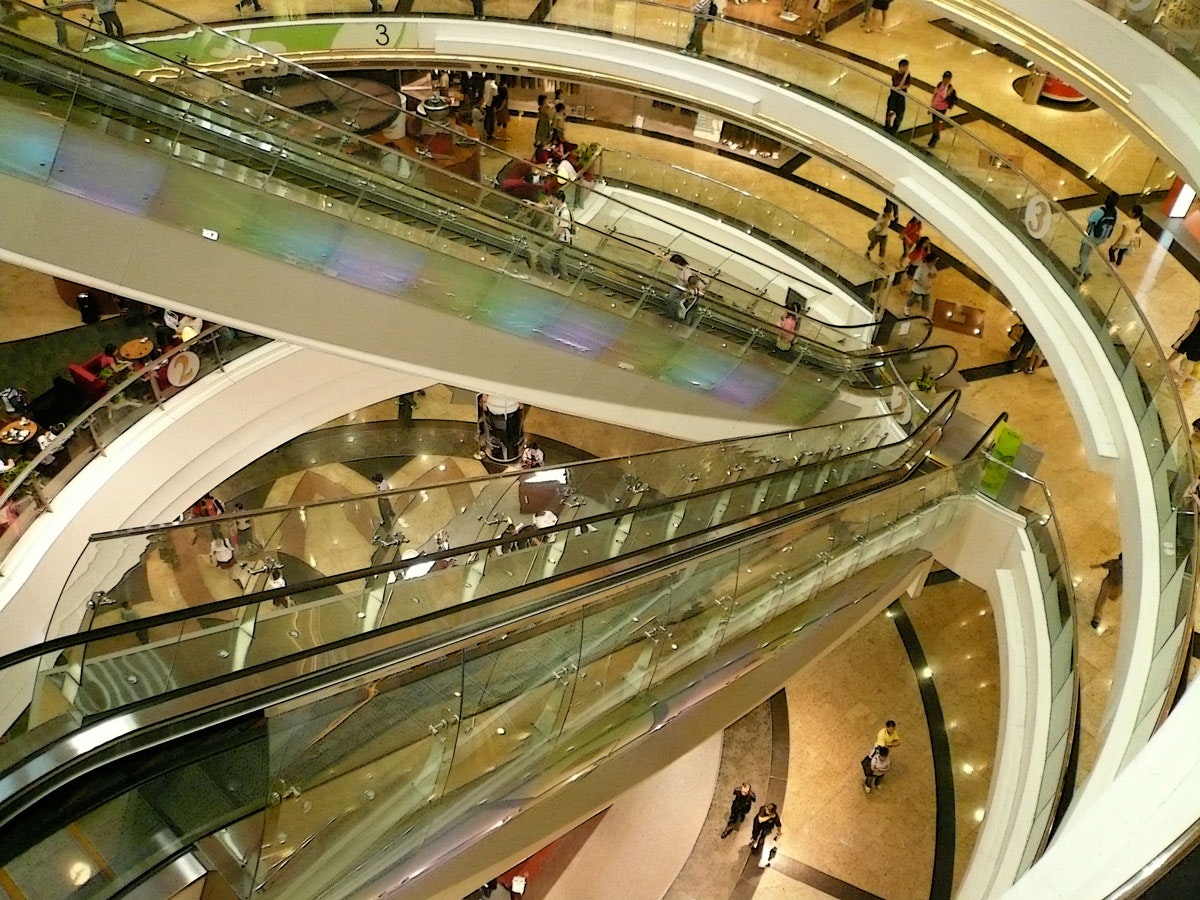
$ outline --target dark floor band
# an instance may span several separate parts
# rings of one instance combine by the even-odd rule
[[[768,700],[771,726],[771,758],[766,796],[780,798],[776,801],[784,818],[787,814],[786,799],[788,770],[790,754],[790,728],[785,690],[779,690]],[[751,900],[754,894],[763,871],[757,864],[758,854],[749,853],[738,881],[729,900]],[[771,866],[776,867],[783,857],[777,855]]]
[[[934,680],[921,674],[929,666],[915,630],[900,600],[896,600],[889,608],[897,631],[904,646],[917,681],[924,709],[930,739],[935,783],[935,839],[933,869],[929,896],[931,900],[949,900],[952,894],[956,840],[956,822],[953,768],[947,731]]]

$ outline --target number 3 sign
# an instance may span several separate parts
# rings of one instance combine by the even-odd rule
[[[1042,240],[1049,234],[1052,224],[1052,208],[1050,202],[1043,196],[1039,194],[1033,194],[1024,210],[1024,224],[1029,234],[1036,239]]]

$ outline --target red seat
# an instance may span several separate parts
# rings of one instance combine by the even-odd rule
[[[102,354],[98,354],[92,358],[82,363],[73,363],[68,366],[69,371],[76,383],[92,402],[98,401],[109,391],[109,383],[98,376],[102,368],[100,361]]]

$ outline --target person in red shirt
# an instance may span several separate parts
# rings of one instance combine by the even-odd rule
[[[922,236],[917,241],[915,245],[911,247],[905,257],[906,269],[906,274],[911,278],[915,272],[916,267],[926,259],[932,247],[929,237]]]
[[[909,220],[901,231],[902,251],[901,258],[903,259],[910,252],[921,236],[923,224],[921,220],[914,216]]]

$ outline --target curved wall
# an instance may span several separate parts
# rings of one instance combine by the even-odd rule
[[[1135,131],[1147,131],[1146,138],[1194,185],[1200,182],[1200,79],[1160,47],[1116,18],[1125,5],[1122,1],[1111,14],[1083,0],[929,0],[958,21],[1026,55],[1040,65],[1066,77]]]
[[[52,512],[40,516],[12,550],[0,588],[0,655],[41,641],[65,581],[93,532],[146,524],[172,517],[199,496],[252,460],[298,434],[359,407],[429,385],[429,379],[382,369],[349,359],[276,342],[236,360],[223,371],[210,374],[137,423],[73,478],[55,499]],[[28,702],[28,682],[10,677],[0,682],[0,731],[5,730]]]
[[[895,194],[943,232],[955,235],[957,243],[1004,292],[1039,336],[1060,378],[1094,465],[1109,462],[1116,478],[1123,544],[1131,555],[1142,546],[1141,535],[1156,533],[1150,478],[1131,413],[1115,375],[1067,293],[1022,242],[967,194],[923,161],[899,149],[875,130],[784,89],[762,83],[751,76],[655,48],[586,35],[557,31],[554,46],[546,46],[544,30],[473,22],[424,20],[419,24],[420,44],[450,58],[512,59],[549,68],[596,71],[616,80],[650,82],[679,96],[722,106],[759,120],[782,135],[801,142],[830,143],[852,159],[869,160]],[[1120,691],[1126,683],[1142,683],[1153,642],[1153,623],[1138,615],[1141,607],[1156,608],[1159,577],[1155,555],[1144,552],[1127,558],[1127,599],[1114,695],[1117,699],[1107,715],[1108,731],[1126,732],[1136,716],[1140,692]],[[1123,742],[1108,742],[1085,793],[1096,795],[1113,779],[1124,753]],[[30,225],[31,239],[18,241],[35,257],[48,246],[40,218]],[[704,85],[704,97],[697,96],[698,85]],[[243,321],[258,311],[245,310]]]
[[[27,215],[0,220],[0,246],[25,263],[57,275],[67,272],[120,293],[193,311],[258,332],[395,366],[436,379],[438,372],[451,372],[450,383],[488,387],[552,408],[570,408],[579,415],[614,422],[629,407],[643,407],[656,431],[702,437],[722,437],[764,422],[754,411],[620,370],[619,366],[541,346],[315,272],[292,266],[61,192],[0,175],[0,197],[8,208],[24,208]],[[1143,534],[1157,533],[1154,491],[1134,417],[1111,365],[1067,291],[1022,240],[963,189],[943,176],[930,162],[896,146],[881,130],[753,75],[658,48],[594,35],[556,30],[553,45],[546,43],[544,28],[433,18],[406,24],[406,38],[424,58],[433,53],[460,60],[510,60],[547,69],[590,70],[619,82],[655,84],[657,89],[709,105],[725,105],[802,146],[830,145],[842,156],[870,162],[881,183],[943,233],[954,235],[957,245],[1002,292],[1038,336],[1054,368],[1093,465],[1113,470],[1126,563],[1126,602],[1112,701],[1104,730],[1129,735],[1138,717],[1141,691],[1119,689],[1127,682],[1142,684],[1153,653],[1156,615],[1137,615],[1142,607],[1157,612],[1160,578],[1158,554],[1138,551]],[[1106,742],[1089,783],[1102,786],[1116,773],[1125,754],[1125,741]],[[360,20],[344,20],[359,27],[338,29],[343,41],[371,37]],[[57,238],[83,221],[95,225],[68,245]],[[185,258],[208,275],[202,282],[174,262]],[[700,429],[722,416],[731,420],[723,434]],[[159,249],[153,256],[136,250],[147,245]],[[321,28],[339,25],[338,20],[320,20]]]
[[[1053,366],[1093,466],[1110,471],[1114,477],[1122,545],[1126,553],[1126,597],[1137,599],[1124,607],[1113,692],[1103,727],[1104,734],[1129,735],[1138,719],[1141,691],[1154,650],[1161,565],[1153,543],[1144,546],[1143,535],[1158,534],[1153,485],[1134,415],[1109,361],[1087,322],[1057,278],[1009,227],[995,219],[970,193],[941,175],[931,162],[896,146],[884,132],[779,85],[768,84],[752,75],[656,47],[566,31],[556,31],[553,46],[542,40],[543,30],[516,25],[425,19],[415,22],[408,36],[426,59],[431,51],[448,59],[497,62],[501,60],[548,69],[593,72],[620,83],[643,84],[708,107],[720,106],[757,120],[760,126],[802,146],[827,145],[837,154],[869,166],[896,197],[944,234],[953,235],[956,245],[1003,294],[1033,330]],[[1106,741],[1089,779],[1075,803],[1084,805],[1116,775],[1127,750],[1126,739]]]

